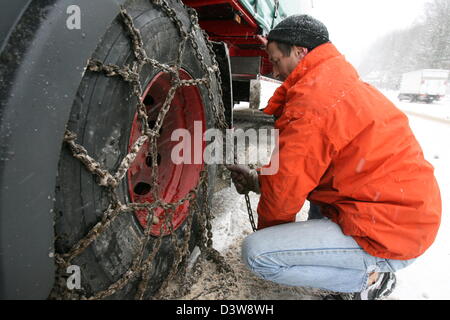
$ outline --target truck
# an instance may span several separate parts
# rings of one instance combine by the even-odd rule
[[[445,96],[447,88],[450,71],[449,70],[431,69],[422,69],[403,74],[401,79],[400,90],[398,97],[399,101],[406,100],[413,102],[419,101],[429,103],[440,100]]]
[[[0,299],[144,299],[158,297],[158,293],[186,264],[196,247],[216,258],[211,246],[210,203],[218,165],[199,162],[178,164],[171,161],[172,135],[178,128],[194,135],[199,127],[202,133],[211,128],[225,130],[233,127],[233,106],[237,101],[262,100],[250,87],[261,88],[258,82],[266,79],[273,87],[272,70],[265,49],[267,33],[288,15],[304,13],[311,1],[266,0],[14,0],[0,0]],[[192,155],[204,151],[208,144],[204,142],[198,146],[192,146]]]

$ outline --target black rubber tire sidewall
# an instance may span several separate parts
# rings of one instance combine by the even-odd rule
[[[67,128],[77,134],[77,142],[84,146],[90,155],[111,172],[115,172],[121,160],[127,153],[130,130],[136,108],[136,101],[131,92],[131,86],[118,77],[107,77],[103,74],[86,71],[75,100]],[[77,160],[72,155],[67,146],[63,144],[57,182],[55,231],[57,236],[56,243],[56,253],[66,253],[76,243],[100,220],[110,201],[108,190],[98,185],[95,177]],[[71,262],[80,267],[82,288],[79,293],[88,297],[99,291],[107,289],[110,285],[120,279],[130,267],[139,250],[143,235],[142,228],[132,213],[124,213],[80,255]],[[165,64],[174,64],[177,58],[178,46],[181,39],[172,21],[158,8],[146,0],[129,1],[126,7],[128,14],[133,17],[135,25],[140,31],[148,56]],[[130,64],[134,58],[130,45],[130,39],[119,16],[101,41],[92,57],[107,64],[123,65]],[[163,242],[154,261],[151,279],[146,297],[150,296],[158,289],[171,267],[173,260],[173,250],[171,237],[164,237]],[[194,50],[188,41],[184,52],[182,67],[194,78],[204,77],[204,71],[197,59]],[[199,86],[205,108],[207,128],[214,127],[214,116],[212,112],[212,103],[217,104],[219,99],[217,81],[213,80],[211,89],[214,93],[214,101],[210,101],[207,88],[203,85]],[[139,278],[132,281],[123,289],[109,298],[130,299],[134,298]],[[187,30],[190,30],[190,21],[183,5],[175,1],[168,1]],[[212,61],[202,35],[199,31],[197,36],[199,49],[207,64],[211,65]],[[147,83],[160,71],[147,64],[141,74],[141,83]],[[122,197],[121,201],[125,203],[129,202],[126,180],[117,189]],[[180,240],[187,231],[195,235],[196,219],[191,230],[186,230],[186,223],[175,232]],[[214,184],[215,166],[208,166],[210,191]],[[150,253],[156,241],[154,237],[146,250]],[[195,239],[191,238],[191,248]],[[200,199],[203,203],[209,199]]]

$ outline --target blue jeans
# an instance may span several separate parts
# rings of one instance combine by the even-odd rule
[[[317,219],[275,226],[258,231],[245,238],[242,248],[243,260],[251,271],[263,279],[284,285],[316,288],[345,293],[362,292],[367,286],[369,275],[373,272],[394,272],[411,264],[416,259],[406,260],[399,260],[385,259],[372,256],[363,250],[352,237],[344,235],[338,225],[327,219]]]

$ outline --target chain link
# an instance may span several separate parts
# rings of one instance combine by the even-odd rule
[[[245,198],[249,219],[253,232],[256,232],[257,230],[256,224],[255,222],[253,213],[251,205],[250,198],[248,193],[246,193],[245,196]]]
[[[219,81],[216,88],[221,94],[220,73],[212,46],[207,36],[200,28],[195,10],[182,5],[189,15],[191,23],[190,31],[184,26],[175,10],[164,0],[153,0],[153,5],[166,14],[178,31],[181,38],[176,64],[172,66],[161,63],[147,55],[140,32],[135,26],[132,18],[122,6],[119,15],[125,30],[128,34],[135,60],[129,65],[121,66],[106,64],[94,59],[89,60],[87,67],[88,71],[102,73],[108,77],[119,77],[131,84],[132,93],[137,100],[136,109],[138,119],[142,124],[141,136],[135,142],[114,173],[104,169],[98,161],[91,157],[83,146],[77,143],[77,135],[66,129],[64,140],[75,158],[79,160],[89,172],[96,176],[98,184],[108,190],[110,202],[101,219],[93,228],[66,253],[55,254],[55,260],[59,268],[63,270],[104,232],[108,229],[119,215],[140,210],[147,210],[147,222],[138,252],[128,270],[105,290],[95,293],[89,297],[80,297],[89,300],[101,299],[111,296],[124,287],[133,279],[140,277],[140,281],[135,295],[135,299],[143,299],[148,287],[154,259],[160,248],[163,237],[163,229],[168,230],[174,247],[174,262],[168,276],[155,296],[159,298],[163,297],[163,292],[188,254],[193,217],[196,213],[200,231],[197,244],[206,258],[216,262],[219,270],[232,273],[231,269],[219,252],[212,248],[211,213],[208,202],[208,173],[206,165],[201,172],[198,184],[184,198],[172,203],[165,202],[160,198],[156,187],[152,189],[154,202],[150,203],[121,203],[116,190],[144,144],[149,140],[151,149],[153,186],[157,185],[158,158],[157,141],[161,127],[168,112],[177,89],[184,86],[203,86],[207,89],[212,108],[216,128],[224,129],[228,127],[224,114],[224,107],[221,97],[217,105],[214,101],[214,80]],[[150,65],[154,68],[171,75],[172,83],[153,128],[149,128],[146,108],[141,98],[143,94],[140,79],[141,70],[146,65]],[[188,41],[192,47],[204,73],[202,78],[181,81],[179,74],[185,49]],[[173,229],[172,217],[176,208],[187,201],[191,207],[186,222],[184,237],[180,242]],[[150,230],[154,222],[158,220],[154,213],[159,207],[164,210],[160,232],[152,251],[146,256],[147,246],[151,238]],[[197,42],[198,33],[203,35],[211,58],[211,67],[205,60]],[[198,205],[198,199],[202,198],[206,200],[202,205]]]

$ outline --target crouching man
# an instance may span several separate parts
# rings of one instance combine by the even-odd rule
[[[241,194],[253,191],[261,194],[258,206],[258,230],[244,241],[242,252],[245,262],[252,271],[264,279],[285,285],[310,287],[328,290],[338,293],[327,297],[334,299],[379,299],[389,296],[395,285],[395,272],[409,265],[427,250],[434,241],[440,224],[441,210],[441,199],[433,168],[425,159],[422,151],[409,126],[407,117],[376,89],[361,81],[357,73],[330,41],[327,29],[322,23],[307,15],[298,15],[286,18],[271,31],[268,37],[267,52],[273,65],[274,75],[284,82],[275,92],[264,112],[276,117],[275,128],[279,130],[279,152],[272,154],[279,160],[279,171],[272,175],[262,175],[243,166],[228,166],[237,190]],[[306,200],[311,202],[309,221],[295,223],[294,219]]]

